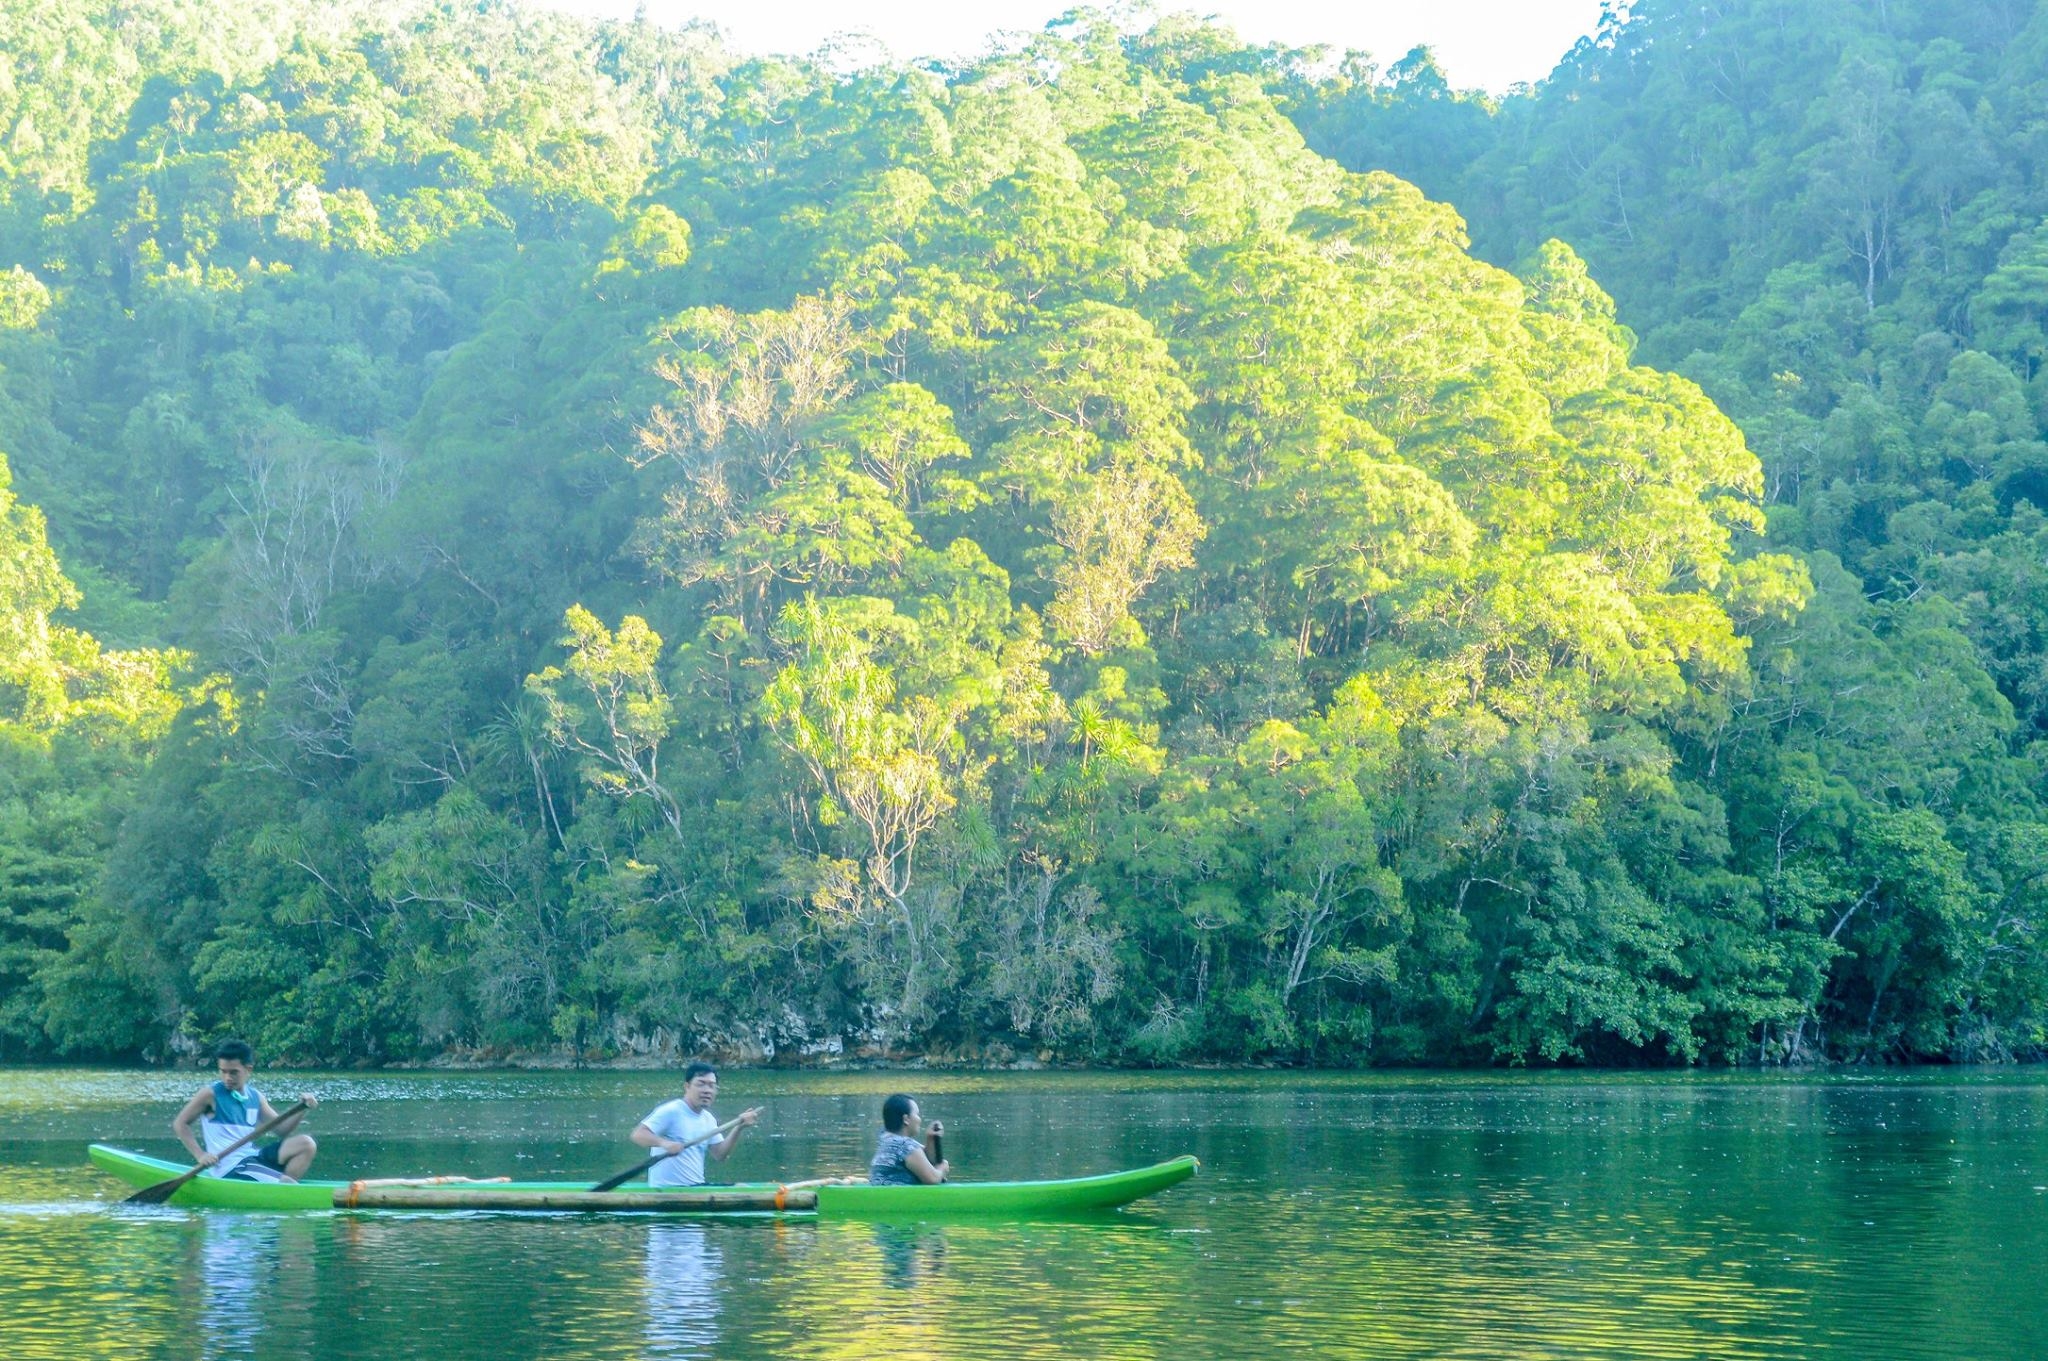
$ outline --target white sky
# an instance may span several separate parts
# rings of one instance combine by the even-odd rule
[[[1167,0],[1156,8],[1213,15],[1249,41],[1364,49],[1384,68],[1418,45],[1432,45],[1453,86],[1501,91],[1516,82],[1541,80],[1574,43],[1597,27],[1602,0]],[[1076,0],[836,0],[530,0],[548,7],[584,15],[626,18],[643,5],[650,20],[668,26],[699,17],[718,25],[736,48],[751,53],[809,54],[834,34],[865,33],[877,39],[897,58],[979,56],[993,32],[1037,29],[1073,6]]]

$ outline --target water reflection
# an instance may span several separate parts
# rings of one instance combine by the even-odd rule
[[[882,1283],[891,1288],[908,1290],[927,1277],[936,1277],[944,1270],[947,1246],[945,1231],[935,1226],[898,1224],[875,1224],[873,1228],[873,1236],[880,1253]]]
[[[252,1357],[276,1352],[276,1338],[264,1346],[266,1331],[288,1336],[306,1327],[313,1270],[313,1224],[308,1221],[230,1213],[196,1215],[191,1226],[199,1283],[199,1317],[195,1323],[201,1357]]]
[[[649,1227],[644,1271],[646,1294],[645,1356],[665,1358],[709,1358],[716,1351],[724,1250],[704,1224],[658,1223]]]
[[[257,1355],[264,1320],[276,1291],[280,1243],[279,1220],[242,1215],[202,1216],[197,1242],[201,1296],[198,1323],[201,1356],[208,1359]]]

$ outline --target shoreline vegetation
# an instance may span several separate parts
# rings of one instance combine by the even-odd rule
[[[796,1074],[917,1072],[951,1074],[1027,1072],[1184,1075],[1293,1072],[1305,1075],[1370,1071],[1387,1075],[1404,1073],[1452,1073],[1474,1076],[1538,1072],[1605,1074],[1672,1072],[1784,1072],[1823,1076],[1891,1070],[1908,1067],[1962,1071],[2037,1067],[2045,1061],[2038,1057],[1975,1063],[1916,1062],[1873,1067],[1866,1063],[1825,1060],[1802,1065],[1698,1064],[1683,1067],[1653,1063],[1444,1066],[1428,1064],[1318,1066],[1281,1059],[1185,1061],[1164,1065],[1021,1055],[1003,1058],[905,1054],[842,1059],[785,1061],[754,1056],[710,1056],[723,1072]],[[450,1055],[376,1066],[361,1071],[410,1072],[516,1072],[535,1071],[650,1072],[679,1070],[687,1059],[649,1056],[576,1057],[537,1053],[489,1058]]]
[[[1390,61],[1259,47],[1184,15],[1133,31],[1086,9],[961,67],[753,57],[710,31],[424,0],[0,0],[0,715],[0,1061],[157,1060],[239,1034],[267,1064],[425,1065],[441,1054],[924,1052],[1112,1065],[1685,1066],[2000,1062],[2048,1058],[2048,144],[2048,2],[1896,6],[1635,0],[1535,86],[1497,99],[1452,91],[1426,51]]]
[[[324,1061],[265,1064],[265,1072],[354,1074],[359,1076],[449,1073],[669,1073],[699,1059],[715,1063],[721,1073],[791,1077],[891,1073],[961,1076],[1036,1073],[1073,1076],[1183,1077],[1296,1074],[1306,1079],[1370,1074],[1388,1078],[1410,1075],[1484,1079],[1542,1076],[1626,1077],[1632,1075],[1772,1075],[1787,1078],[1855,1078],[1908,1073],[2011,1073],[2016,1078],[2044,1063],[2038,1056],[1973,1062],[1930,1060],[1876,1064],[1863,1061],[1819,1060],[1803,1064],[1705,1063],[1683,1065],[1655,1062],[1454,1065],[1425,1063],[1319,1065],[1283,1058],[1261,1060],[1197,1059],[1161,1064],[1023,1054],[1004,1057],[926,1053],[872,1054],[846,1058],[790,1060],[756,1054],[660,1055],[571,1055],[561,1051],[484,1055],[444,1052],[428,1057],[386,1061]],[[0,1071],[72,1071],[104,1069],[169,1075],[202,1071],[195,1057],[166,1061],[32,1060],[0,1064]]]

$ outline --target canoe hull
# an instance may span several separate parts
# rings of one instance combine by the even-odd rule
[[[212,1207],[276,1211],[332,1208],[334,1183],[272,1183],[232,1180],[202,1175],[181,1186],[166,1204],[185,1207]],[[92,1163],[103,1171],[139,1189],[172,1179],[190,1168],[97,1143],[88,1149]]]
[[[353,1198],[356,1208],[427,1210],[539,1210],[697,1214],[742,1213],[809,1214],[835,1219],[1019,1218],[1084,1214],[1115,1208],[1184,1181],[1199,1167],[1195,1158],[1184,1156],[1156,1166],[1082,1178],[1029,1182],[963,1182],[934,1187],[829,1186],[783,1192],[773,1183],[662,1192],[634,1184],[604,1196],[590,1195],[587,1183],[534,1182],[360,1191]],[[201,1176],[185,1184],[167,1203],[177,1206],[279,1211],[350,1208],[350,1183],[327,1181],[284,1183],[240,1181]],[[186,1167],[104,1145],[93,1145],[88,1152],[95,1166],[134,1187],[147,1187],[179,1175]]]
[[[817,1191],[819,1216],[838,1219],[912,1219],[957,1217],[1020,1218],[1086,1214],[1114,1209],[1168,1188],[1193,1176],[1199,1160],[1186,1155],[1154,1166],[1089,1177],[1050,1181],[949,1183],[939,1186],[821,1186]]]

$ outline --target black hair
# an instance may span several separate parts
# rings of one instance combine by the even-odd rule
[[[702,1061],[693,1061],[684,1068],[683,1081],[685,1086],[700,1076],[709,1074],[716,1077],[716,1070],[713,1064]]]
[[[888,1096],[883,1103],[882,1113],[885,1130],[892,1133],[900,1133],[915,1103],[912,1097],[901,1093]]]
[[[253,1066],[255,1059],[254,1051],[251,1045],[241,1039],[226,1039],[215,1045],[213,1056],[216,1062],[224,1060],[237,1062],[247,1066]]]

